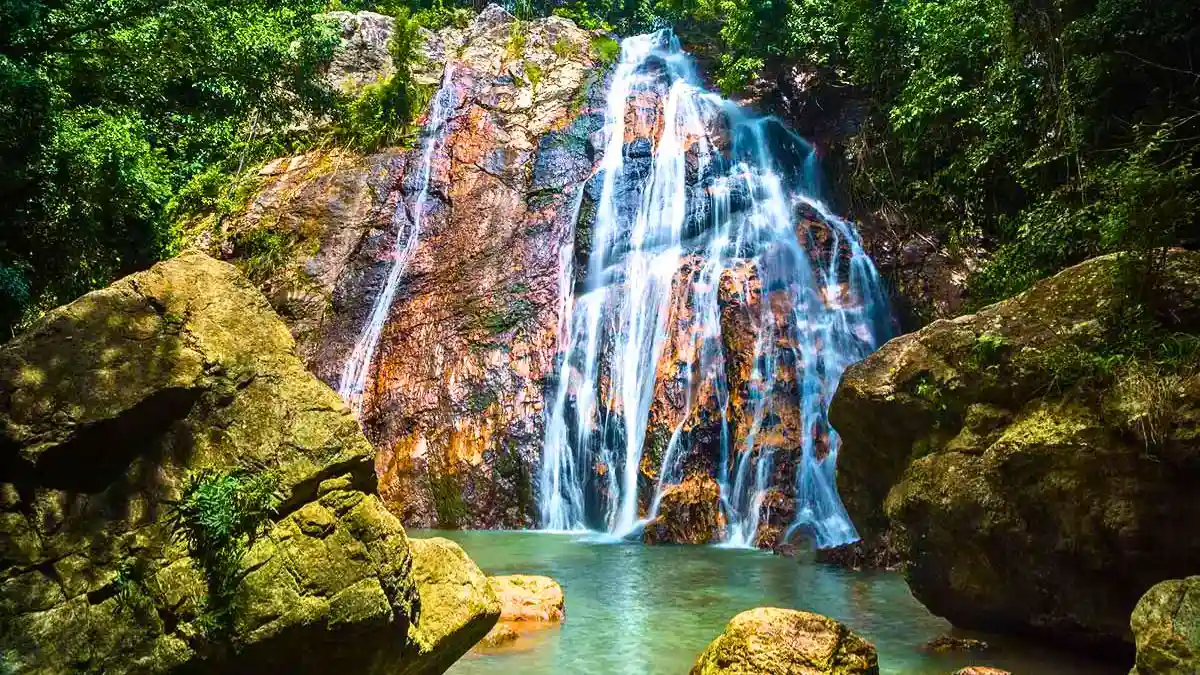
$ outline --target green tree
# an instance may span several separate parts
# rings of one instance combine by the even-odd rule
[[[174,237],[165,208],[174,192],[207,166],[224,163],[245,147],[251,130],[282,129],[303,113],[328,110],[336,100],[321,83],[318,69],[338,42],[332,26],[314,16],[325,4],[316,0],[3,0],[0,4],[0,297],[0,336],[6,337],[16,322],[147,265],[171,252]]]

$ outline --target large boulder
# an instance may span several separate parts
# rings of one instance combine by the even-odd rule
[[[757,608],[737,615],[730,621],[725,630],[703,651],[690,671],[691,675],[877,675],[879,671],[875,648],[841,623],[820,615],[802,611],[773,608]]]
[[[1200,377],[1183,373],[1167,374],[1133,364],[1114,371],[1103,355],[1112,338],[1112,319],[1127,299],[1121,259],[1110,256],[1088,261],[1041,282],[1021,295],[952,321],[938,321],[916,333],[897,338],[846,371],[831,406],[831,418],[843,441],[838,470],[838,488],[860,532],[870,540],[888,533],[907,566],[906,574],[914,595],[930,609],[961,626],[1032,634],[1082,643],[1117,645],[1130,640],[1127,617],[1142,593],[1159,580],[1186,575],[1200,555],[1200,539],[1194,536],[1200,505],[1193,495],[1200,471]],[[1171,251],[1167,256],[1159,290],[1152,299],[1153,313],[1165,331],[1198,331],[1194,294],[1200,281],[1200,252]]]
[[[423,609],[422,586],[414,580],[412,549],[399,522],[374,495],[373,450],[334,391],[310,375],[295,352],[293,339],[260,293],[234,267],[194,252],[165,262],[51,312],[39,324],[0,350],[0,632],[4,664],[22,673],[331,672],[440,672],[471,645],[458,642],[425,649],[413,627],[434,620],[439,610]],[[171,522],[172,504],[191,480],[206,471],[260,473],[267,468],[277,483],[280,505],[244,554],[223,630],[213,630],[201,561],[192,558]]]
[[[1134,669],[1130,675],[1186,675],[1200,673],[1200,575],[1183,579],[1163,581],[1152,587],[1139,601],[1131,617],[1131,625],[1137,649]]]

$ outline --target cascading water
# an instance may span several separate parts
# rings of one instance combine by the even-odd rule
[[[409,261],[419,241],[431,176],[434,155],[442,150],[445,143],[448,119],[453,109],[453,64],[449,61],[445,68],[441,85],[432,101],[425,131],[417,180],[419,186],[410,217],[406,219],[402,211],[406,206],[403,200],[398,201],[392,220],[392,226],[396,231],[396,238],[391,252],[392,262],[384,286],[376,298],[368,319],[353,349],[344,364],[337,392],[357,417],[361,412],[367,378],[389,310]],[[403,227],[407,220],[409,227]]]
[[[664,489],[682,478],[681,460],[689,451],[682,421],[670,433],[652,484],[641,476],[659,361],[667,338],[672,288],[685,264],[692,275],[689,334],[696,356],[680,376],[710,386],[721,414],[716,468],[729,545],[750,546],[755,542],[765,496],[774,479],[778,449],[762,441],[759,433],[777,418],[779,373],[793,382],[804,430],[798,447],[793,447],[795,516],[789,529],[806,528],[820,548],[847,543],[858,538],[833,485],[838,438],[826,419],[827,406],[843,369],[875,348],[890,328],[879,278],[853,227],[835,215],[815,197],[818,169],[813,148],[772,118],[756,117],[703,88],[691,62],[669,30],[624,39],[607,98],[601,164],[590,191],[594,204],[591,246],[581,284],[564,302],[559,373],[547,419],[540,483],[541,526],[553,530],[601,529],[626,537],[656,516]],[[733,434],[719,287],[724,279],[741,280],[743,295],[751,295],[750,278],[729,273],[750,268],[763,295],[753,322],[756,330],[751,378],[742,386],[744,433]],[[823,236],[796,232],[799,212],[821,222]],[[696,404],[688,386],[685,406],[690,412]]]

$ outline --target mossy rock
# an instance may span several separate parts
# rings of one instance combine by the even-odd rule
[[[691,675],[877,675],[879,671],[875,647],[838,621],[814,613],[778,608],[756,608],[735,616],[720,635],[701,653],[691,671]]]
[[[1200,560],[1200,540],[1192,534],[1200,512],[1193,490],[1200,481],[1200,377],[1183,372],[1167,376],[1135,363],[1114,374],[1115,382],[1097,387],[1065,382],[1046,355],[1098,353],[1107,343],[1105,323],[1126,296],[1120,259],[1108,256],[1088,261],[1034,285],[1029,291],[970,315],[933,323],[918,332],[895,338],[865,360],[848,368],[832,401],[830,417],[841,438],[837,480],[840,493],[860,533],[872,540],[886,533],[906,562],[906,575],[914,595],[932,611],[963,627],[1028,634],[1128,653],[1133,642],[1126,619],[1143,593],[1160,580],[1188,575],[1190,561]],[[1200,286],[1200,252],[1170,251],[1152,308],[1169,332],[1195,328],[1194,290]]]
[[[1131,617],[1131,625],[1137,649],[1135,665],[1130,675],[1191,675],[1200,672],[1200,575],[1183,579],[1169,580],[1155,585],[1139,601]]]
[[[414,650],[421,656],[420,669],[400,669],[399,674],[431,672],[423,669],[426,662],[446,669],[488,634],[500,617],[501,606],[486,577],[457,544],[444,538],[411,539],[414,562],[413,577],[419,590],[421,601],[419,618],[412,635]]]
[[[373,450],[336,394],[308,372],[296,354],[291,335],[260,293],[234,267],[192,252],[119,281],[48,314],[42,322],[0,350],[0,624],[5,664],[22,673],[235,673],[272,672],[439,673],[458,656],[427,648],[424,634],[414,628],[422,604],[408,540],[400,524],[375,495]],[[241,560],[244,572],[228,609],[208,606],[204,576],[170,525],[171,503],[196,471],[268,470],[278,476],[281,506]],[[463,609],[432,601],[421,616],[421,626],[455,620],[441,614]],[[463,555],[457,567],[445,569],[443,584],[462,583],[473,566]],[[215,631],[213,609],[228,610],[229,622]]]

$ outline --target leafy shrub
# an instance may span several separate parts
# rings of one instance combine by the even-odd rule
[[[269,523],[281,500],[278,490],[278,480],[274,473],[237,470],[227,472],[206,470],[191,476],[178,501],[173,503],[169,521],[177,537],[187,545],[189,554],[205,578],[208,593],[205,620],[209,629],[219,632],[227,628],[232,617],[234,592],[242,577],[242,561],[253,542]]]
[[[978,369],[995,368],[1009,344],[1002,335],[985,332],[978,336],[972,345],[968,361],[971,366]]]
[[[579,56],[580,50],[576,44],[564,38],[559,38],[550,46],[555,55],[562,59],[573,59]]]
[[[504,46],[504,51],[505,59],[511,61],[522,57],[526,43],[528,27],[523,22],[519,21],[513,24],[510,32]]]
[[[603,64],[611,64],[616,62],[620,55],[620,44],[615,40],[606,36],[597,36],[592,38],[591,43],[591,47],[592,53],[596,60]]]
[[[264,225],[235,235],[233,239],[233,247],[236,255],[242,262],[243,269],[248,277],[260,283],[268,279],[286,263],[292,252],[296,237],[290,232],[276,230],[269,226]]]
[[[356,98],[346,104],[336,125],[335,134],[342,143],[365,153],[386,146],[400,144],[412,134],[412,125],[419,111],[428,100],[428,93],[413,80],[412,66],[419,57],[418,51],[420,23],[402,7],[394,9],[395,29],[388,46],[396,72],[385,81],[367,85]]]

